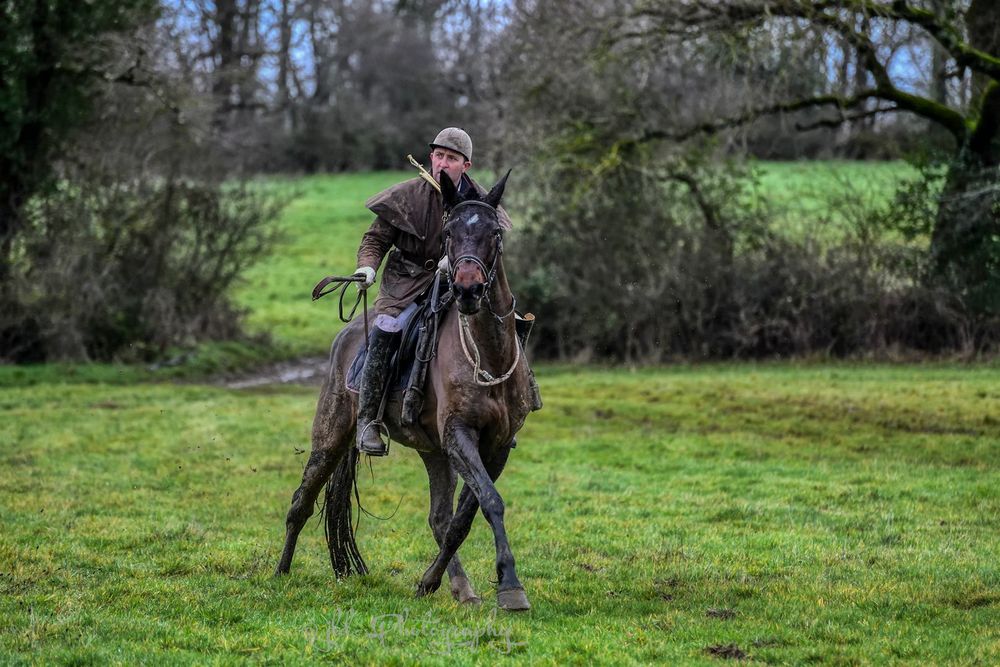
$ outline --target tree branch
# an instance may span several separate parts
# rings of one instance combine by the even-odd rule
[[[668,178],[685,184],[703,215],[706,226],[714,232],[721,233],[726,232],[723,225],[720,221],[718,213],[715,206],[706,198],[700,187],[697,179],[691,174],[686,172],[672,171],[667,174]]]
[[[842,111],[858,107],[866,100],[880,96],[878,89],[869,89],[849,97],[827,95],[764,106],[753,109],[740,116],[705,122],[678,133],[672,133],[661,130],[647,130],[637,140],[637,144],[658,140],[684,141],[700,134],[712,134],[744,125],[764,116],[782,113],[788,113],[816,107],[832,106]]]
[[[846,114],[842,113],[839,118],[833,119],[824,119],[809,123],[796,123],[795,127],[797,131],[808,131],[821,128],[836,128],[847,122],[851,122],[874,116],[883,113],[889,113],[895,111],[899,111],[899,107],[882,107],[852,114]]]
[[[660,21],[672,21],[676,24],[702,27],[714,25],[721,29],[733,27],[734,23],[758,22],[773,18],[801,19],[839,34],[860,54],[865,68],[876,81],[876,89],[863,94],[865,98],[877,98],[894,103],[899,109],[909,111],[941,125],[951,133],[960,146],[968,137],[968,127],[964,116],[946,105],[902,90],[893,83],[885,65],[879,58],[877,48],[868,36],[861,34],[835,13],[845,10],[893,19],[911,21],[947,40],[951,29],[938,23],[934,15],[908,6],[904,0],[896,0],[892,5],[878,4],[869,0],[728,0],[720,4],[709,0],[695,0],[679,6],[669,3],[667,8],[642,5],[634,15],[646,19],[654,18]],[[743,124],[769,112],[765,111],[738,118],[722,121],[722,127],[712,129],[703,125],[692,133],[715,131]],[[961,44],[963,53],[972,58],[971,52],[976,51],[976,66],[985,67],[994,59],[1000,69],[1000,60],[976,50],[956,38],[953,44]],[[839,106],[850,99],[835,96],[825,96],[802,101],[806,106],[828,104]],[[787,104],[775,105],[770,113],[798,110],[798,101]],[[856,106],[862,99],[851,99],[849,107]]]

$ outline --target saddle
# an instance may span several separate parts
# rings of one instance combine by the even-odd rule
[[[450,290],[440,288],[447,283],[446,278],[440,274],[426,291],[396,318],[402,321],[402,333],[397,351],[390,360],[389,375],[386,384],[388,392],[403,393],[401,422],[405,425],[411,425],[416,423],[424,402],[424,388],[428,364],[436,353],[438,334],[438,325],[442,316],[451,304],[453,297]],[[355,393],[359,392],[361,373],[365,364],[367,345],[359,350],[350,367],[347,377],[347,389]]]

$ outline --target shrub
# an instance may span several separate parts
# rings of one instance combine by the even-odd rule
[[[240,314],[227,297],[228,290],[244,269],[267,251],[275,239],[272,222],[282,203],[246,186],[225,187],[181,180],[136,180],[128,183],[64,182],[50,194],[33,199],[25,209],[25,229],[16,241],[11,281],[3,295],[0,358],[13,361],[70,360],[149,360],[163,355],[170,346],[187,346],[206,339],[232,339],[240,336]]]
[[[1000,341],[1000,321],[972,309],[963,292],[927,279],[929,258],[924,217],[935,209],[934,174],[925,174],[901,188],[897,201],[889,207],[865,205],[849,192],[831,199],[827,216],[842,221],[843,233],[836,238],[777,230],[767,207],[750,197],[753,173],[690,159],[664,159],[637,147],[619,146],[602,155],[561,148],[554,153],[560,158],[537,163],[532,190],[519,204],[527,220],[514,245],[512,281],[521,303],[538,315],[533,344],[536,355],[562,359],[656,362],[675,357],[710,359],[820,355],[893,357],[903,354],[972,354],[994,349]]]

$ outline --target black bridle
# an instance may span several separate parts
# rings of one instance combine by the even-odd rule
[[[496,244],[496,248],[491,265],[488,269],[485,262],[476,255],[466,254],[451,260],[451,232],[448,233],[445,246],[445,252],[449,259],[449,272],[448,276],[449,290],[454,290],[456,276],[459,265],[464,262],[471,262],[480,268],[486,279],[483,287],[489,310],[497,319],[502,320],[514,312],[516,305],[516,299],[512,297],[512,304],[510,310],[503,315],[499,315],[494,311],[489,296],[489,290],[495,279],[500,257],[503,253],[503,245],[502,230],[497,222],[497,227],[493,234]],[[450,223],[456,211],[463,207],[474,206],[485,208],[489,211],[494,220],[498,220],[499,214],[496,208],[487,203],[476,200],[469,200],[459,203],[446,214],[446,225]]]
[[[498,223],[494,235],[497,249],[494,255],[492,264],[488,269],[485,263],[478,256],[470,254],[463,255],[451,260],[451,232],[448,233],[445,250],[449,258],[450,269],[449,274],[449,283],[453,286],[459,265],[464,262],[472,262],[480,268],[486,278],[484,289],[488,291],[495,277],[498,260],[503,251],[502,236],[502,231]],[[447,215],[448,225],[457,211],[462,208],[474,206],[487,209],[495,220],[498,216],[498,212],[492,205],[476,200],[469,200],[457,204]]]

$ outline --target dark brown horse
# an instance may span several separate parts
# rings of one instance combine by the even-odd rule
[[[506,176],[482,199],[460,199],[448,177],[441,178],[447,221],[444,234],[455,306],[442,316],[437,352],[428,369],[426,398],[420,418],[415,426],[404,426],[400,419],[400,396],[391,393],[384,418],[393,439],[420,452],[430,480],[430,526],[440,551],[417,585],[417,596],[435,592],[447,570],[453,596],[460,602],[479,602],[456,552],[468,534],[477,510],[481,508],[495,535],[498,606],[508,610],[522,610],[530,607],[517,573],[504,525],[504,504],[494,484],[502,472],[531,405],[528,368],[515,332],[514,302],[502,264],[502,232],[496,209],[504,191]],[[312,431],[312,450],[286,520],[286,543],[276,573],[288,573],[299,533],[310,516],[322,485],[327,484],[325,504],[327,538],[333,567],[338,577],[368,571],[354,541],[351,504],[358,455],[355,445],[357,398],[344,386],[349,368],[364,339],[364,324],[356,319],[335,338],[331,351],[329,372],[320,394]],[[464,483],[456,511],[452,510],[458,475]]]

